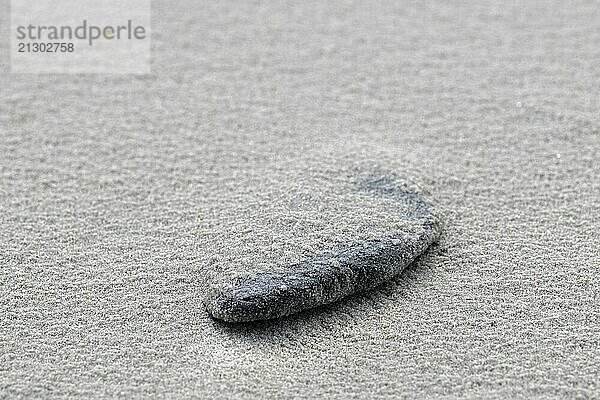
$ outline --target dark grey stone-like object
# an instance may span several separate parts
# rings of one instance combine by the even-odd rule
[[[396,187],[389,178],[381,178],[363,182],[359,185],[359,189],[380,196],[391,196],[398,201],[406,203],[401,208],[410,211],[397,217],[414,221],[413,228],[407,231],[394,232],[380,239],[355,243],[337,248],[327,256],[321,256],[290,266],[283,272],[267,272],[236,278],[228,282],[215,284],[211,287],[205,303],[207,310],[212,317],[229,322],[244,322],[276,318],[337,301],[351,294],[371,289],[399,274],[417,257],[423,253],[440,235],[441,225],[439,218],[435,215],[430,204],[418,193],[405,189]]]

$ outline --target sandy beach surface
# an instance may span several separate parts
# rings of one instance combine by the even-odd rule
[[[278,2],[203,2],[155,0],[152,12],[152,75],[32,75],[8,73],[8,41],[2,41],[0,84],[0,398],[264,398],[330,399],[375,398],[591,398],[600,397],[600,161],[600,8],[596,1],[550,2]],[[349,185],[361,176],[392,176],[421,191],[436,204],[445,223],[440,241],[391,283],[341,302],[270,322],[228,325],[211,320],[202,303],[211,282],[228,274],[270,270],[281,262],[296,262],[351,237],[377,235],[394,228],[393,204],[348,192]]]

